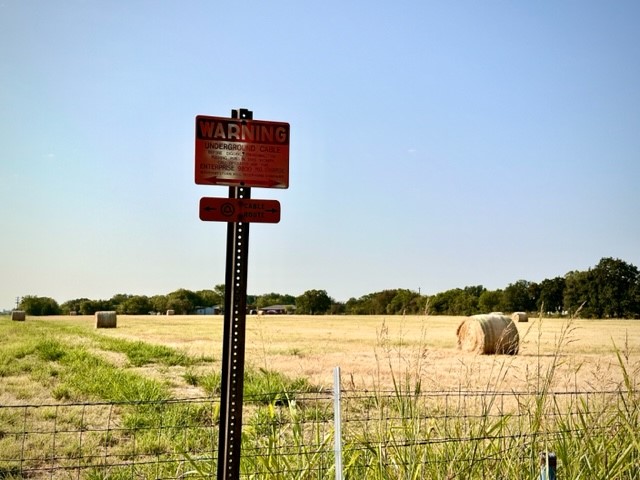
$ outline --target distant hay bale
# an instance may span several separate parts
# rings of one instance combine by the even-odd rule
[[[167,309],[166,315],[170,316],[175,314],[175,311],[173,309],[169,309],[168,311]]]
[[[25,321],[26,319],[26,315],[25,311],[19,310],[15,310],[11,312],[11,320],[14,321]]]
[[[526,312],[514,312],[511,317],[514,322],[528,322],[528,316]]]
[[[71,316],[75,316],[77,315],[77,311],[70,311],[69,314]]]
[[[489,314],[472,316],[461,322],[456,331],[458,349],[469,352],[484,354],[505,354],[514,355],[518,353],[519,347],[519,336],[518,331],[513,321],[508,317],[503,315]]]
[[[116,328],[117,324],[117,316],[115,311],[99,311],[95,313],[96,324],[96,328]]]

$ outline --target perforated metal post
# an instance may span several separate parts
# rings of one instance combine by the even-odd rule
[[[249,223],[244,222],[228,223],[225,283],[225,305],[224,320],[220,418],[217,475],[217,480],[239,480],[240,471],[244,368],[245,352],[246,309],[249,235]],[[251,189],[247,187],[229,187],[229,198],[240,199],[251,199]],[[248,110],[232,110],[232,118],[252,119],[252,112]]]

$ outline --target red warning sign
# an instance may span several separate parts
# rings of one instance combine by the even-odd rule
[[[205,116],[196,116],[195,168],[195,184],[277,188],[289,188],[289,155],[290,127],[288,123]]]
[[[203,197],[200,201],[199,215],[201,220],[206,221],[239,222],[278,223],[280,220],[280,203],[276,200],[221,198]]]

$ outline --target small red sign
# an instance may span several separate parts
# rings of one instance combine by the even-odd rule
[[[196,116],[195,164],[195,184],[277,188],[289,188],[289,153],[290,127],[288,123],[205,116]]]
[[[237,223],[242,222],[271,223],[278,223],[280,220],[280,214],[281,210],[279,201],[275,200],[244,199],[204,197],[200,199],[199,212],[200,219],[204,221],[216,221]]]

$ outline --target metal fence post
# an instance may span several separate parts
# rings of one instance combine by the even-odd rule
[[[540,457],[540,465],[541,467],[540,480],[556,480],[556,474],[557,458],[555,453],[551,452],[541,452]]]
[[[341,430],[341,390],[340,367],[335,367],[334,370],[334,444],[335,466],[335,480],[342,480],[343,477],[342,472],[342,453]]]

